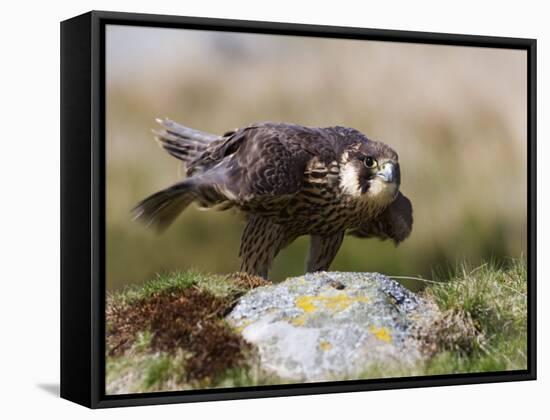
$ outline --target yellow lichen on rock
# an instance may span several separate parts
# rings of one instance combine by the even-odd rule
[[[380,340],[389,343],[392,341],[392,337],[390,332],[388,328],[384,327],[378,327],[372,326],[368,329],[372,334]]]
[[[251,320],[245,319],[240,324],[233,329],[237,332],[240,333],[246,328],[254,322]]]
[[[319,348],[320,346],[321,350],[326,351],[330,350],[332,348],[332,344],[330,342],[322,340],[319,344]]]
[[[348,308],[352,303],[357,302],[366,303],[368,302],[368,298],[361,296],[350,296],[345,293],[340,293],[336,294],[328,294],[316,296],[308,295],[299,296],[295,301],[296,306],[303,310],[306,314],[317,310],[319,306],[323,306],[323,308],[332,312],[339,312]]]
[[[297,298],[295,301],[296,306],[303,310],[306,313],[312,312],[318,309],[317,308],[313,303],[315,298],[316,297],[309,295],[305,295]]]
[[[305,314],[292,319],[291,323],[295,326],[303,326],[305,323],[306,319],[306,315]]]
[[[319,296],[319,300],[324,304],[325,308],[333,312],[338,312],[342,311],[346,309],[350,306],[353,301],[348,295],[344,293],[339,294],[330,296]]]

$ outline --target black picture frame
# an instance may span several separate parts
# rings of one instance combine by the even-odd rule
[[[61,22],[61,397],[91,408],[95,408],[313,394],[529,380],[536,380],[536,40],[512,38],[310,25],[95,11]],[[224,389],[216,389],[109,396],[105,395],[105,180],[105,28],[107,24],[287,35],[483,47],[526,50],[527,54],[528,168],[528,254],[528,366],[527,370],[490,373],[445,375],[321,383],[312,383]]]

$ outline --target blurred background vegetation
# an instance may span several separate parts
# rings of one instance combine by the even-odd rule
[[[227,273],[239,269],[238,251],[243,222],[239,215],[229,212],[205,212],[189,207],[169,230],[159,237],[131,220],[130,209],[146,196],[177,181],[181,175],[179,162],[157,147],[151,132],[157,117],[168,117],[188,126],[218,134],[257,121],[285,121],[311,126],[343,125],[356,128],[371,138],[386,142],[399,153],[402,175],[402,191],[413,201],[415,221],[412,236],[396,249],[391,243],[347,237],[331,269],[345,271],[377,271],[391,275],[431,275],[432,271],[465,260],[474,265],[526,254],[527,164],[526,53],[522,51],[361,41],[116,26],[107,27],[106,91],[107,155],[107,288],[111,291],[154,278],[157,273],[194,268],[204,272]],[[302,273],[309,242],[304,236],[282,252],[275,262],[271,277],[276,280]]]

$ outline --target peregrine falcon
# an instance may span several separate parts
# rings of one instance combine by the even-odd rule
[[[266,278],[272,262],[280,250],[302,235],[310,235],[311,239],[306,268],[308,272],[328,270],[340,247],[345,233],[364,238],[392,239],[396,245],[408,237],[412,229],[412,204],[400,191],[400,170],[397,153],[384,143],[371,140],[357,130],[340,126],[316,128],[284,123],[262,122],[228,132],[220,136],[185,127],[167,119],[159,119],[162,129],[155,132],[157,141],[171,155],[184,163],[185,179],[146,198],[133,209],[134,218],[159,231],[168,227],[187,206],[194,202],[203,208],[215,208],[222,211],[234,207],[244,214],[246,222],[240,245],[241,271]]]

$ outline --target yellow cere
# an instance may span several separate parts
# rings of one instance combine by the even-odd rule
[[[320,350],[326,351],[330,350],[332,348],[332,344],[329,342],[324,340],[320,342],[319,347],[322,349]]]
[[[392,337],[390,332],[388,328],[371,326],[369,329],[370,332],[380,340],[389,343],[392,341]]]

